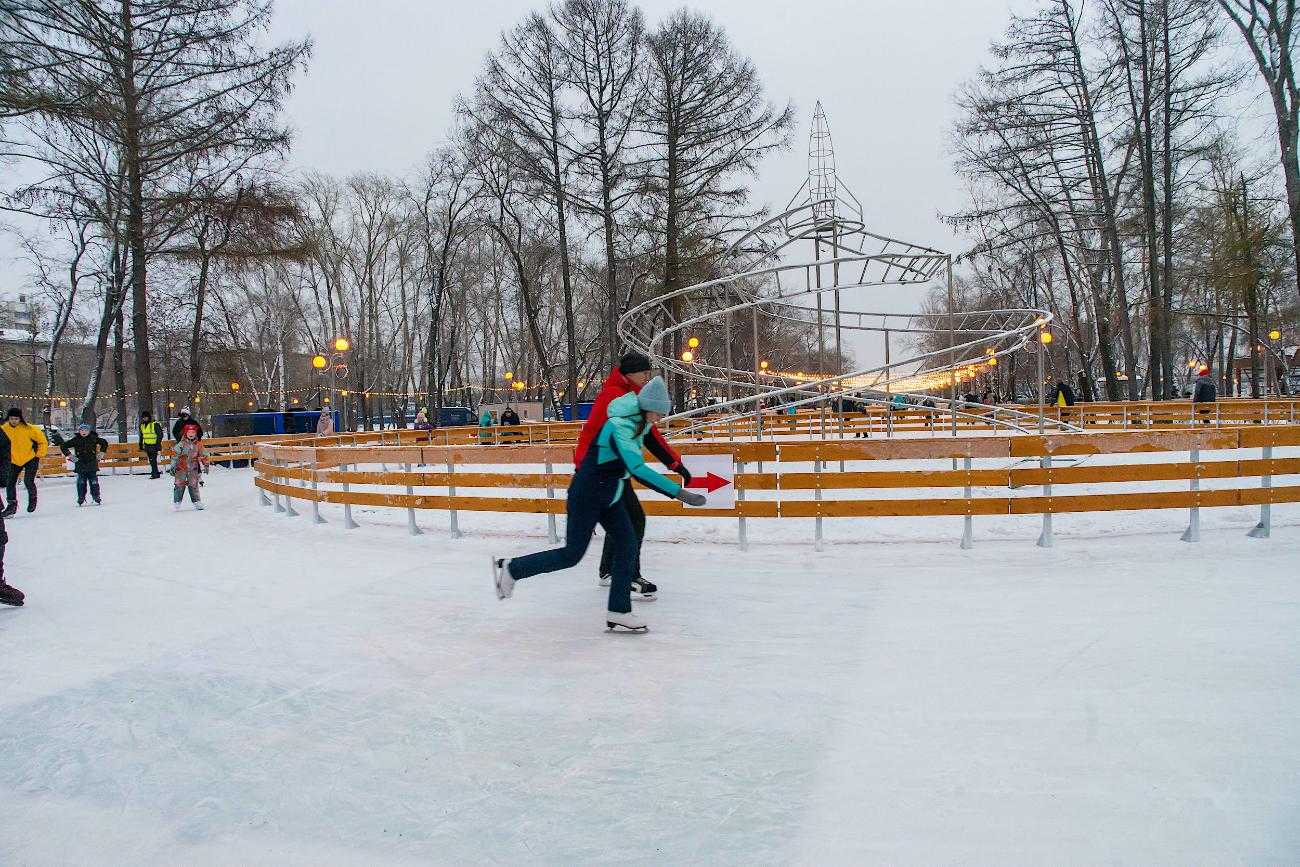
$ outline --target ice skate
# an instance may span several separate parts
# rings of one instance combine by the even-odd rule
[[[598,582],[599,586],[603,588],[607,588],[611,586],[612,582],[612,575],[607,573],[605,574],[600,574]]]
[[[25,597],[23,592],[12,586],[7,584],[3,579],[0,579],[0,604],[21,607],[24,603]]]
[[[499,601],[512,597],[515,580],[509,573],[509,559],[497,558],[491,558],[495,590]]]
[[[180,512],[182,505],[181,503],[173,503],[173,512]]]
[[[199,511],[204,510],[205,506],[201,501],[197,501],[193,503],[195,510]]]
[[[606,624],[608,632],[620,632],[643,633],[648,630],[647,623],[630,611],[626,613],[607,611]]]
[[[634,578],[631,582],[631,592],[639,599],[646,601],[657,599],[657,586],[653,583],[643,578]]]

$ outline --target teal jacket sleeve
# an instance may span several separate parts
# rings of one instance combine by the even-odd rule
[[[616,417],[607,421],[604,435],[612,440],[612,444],[628,471],[630,475],[650,488],[669,497],[675,497],[682,487],[650,468],[645,462],[640,438],[636,436],[635,429],[638,422],[630,418]]]

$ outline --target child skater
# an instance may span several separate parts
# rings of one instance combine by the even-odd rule
[[[535,575],[573,567],[583,558],[597,524],[602,526],[616,544],[605,626],[611,631],[646,632],[646,623],[632,613],[630,592],[638,546],[637,537],[622,500],[623,487],[633,478],[664,495],[694,506],[703,505],[706,497],[686,489],[649,468],[643,459],[643,441],[652,426],[672,409],[667,387],[662,377],[654,377],[637,393],[628,393],[609,403],[608,419],[573,476],[566,496],[566,541],[564,547],[508,559],[492,558],[494,581],[499,600],[511,597],[516,582]]]
[[[199,438],[200,429],[197,423],[187,423],[182,427],[180,439],[175,443],[172,466],[169,470],[174,477],[174,511],[180,511],[185,490],[188,489],[191,501],[197,511],[204,508],[200,495],[201,472],[207,472],[208,462],[203,445]]]
[[[76,434],[71,440],[58,442],[58,446],[65,456],[75,455],[74,470],[76,475],[77,506],[84,506],[88,488],[95,505],[102,505],[100,486],[98,478],[99,462],[99,454],[107,452],[109,443],[96,432],[89,423],[84,423],[79,426]]]

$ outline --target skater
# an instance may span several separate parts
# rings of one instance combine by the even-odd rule
[[[323,409],[318,409],[319,416],[316,428],[316,432],[318,436],[331,436],[334,432],[334,428],[333,415],[332,411],[327,411]]]
[[[199,438],[200,428],[196,422],[189,422],[181,431],[182,437],[174,447],[173,462],[169,472],[174,476],[174,511],[180,511],[184,493],[188,489],[191,501],[196,510],[203,510],[200,492],[201,473],[208,471],[208,462],[202,443]]]
[[[1196,414],[1204,424],[1211,424],[1213,416],[1212,405],[1217,402],[1217,389],[1209,367],[1203,366],[1199,370],[1193,391],[1192,402]]]
[[[4,575],[4,554],[8,539],[3,518],[0,514],[0,604],[21,607],[24,603],[25,597],[22,591],[6,583]],[[7,438],[0,436],[0,473],[6,476],[10,468],[9,449],[9,442]]]
[[[35,512],[37,505],[37,495],[36,478],[41,458],[47,454],[48,442],[45,435],[40,429],[25,422],[21,409],[15,407],[8,410],[5,423],[0,426],[0,433],[7,441],[11,461],[6,479],[8,505],[3,511],[3,517],[10,517],[17,513],[17,482],[21,474],[28,495],[27,513]]]
[[[172,439],[177,442],[181,441],[183,434],[183,430],[186,425],[193,424],[197,429],[197,439],[202,440],[204,433],[203,428],[196,418],[194,418],[189,407],[184,407],[180,412],[176,421],[172,427]]]
[[[75,453],[74,471],[76,475],[76,485],[77,505],[83,507],[88,489],[95,505],[102,505],[101,494],[98,478],[98,455],[108,451],[108,441],[99,436],[88,423],[82,423],[79,427],[77,433],[71,440],[59,443],[59,448],[65,456]]]
[[[493,558],[493,577],[499,600],[511,597],[515,582],[536,575],[573,567],[582,559],[598,522],[614,541],[615,549],[606,618],[607,629],[646,632],[646,624],[631,611],[631,577],[638,554],[638,539],[622,497],[632,476],[645,485],[669,497],[694,506],[704,505],[705,496],[686,489],[649,468],[642,457],[645,439],[655,423],[672,409],[664,379],[657,377],[645,384],[637,394],[628,393],[608,404],[608,419],[586,452],[568,488],[566,500],[566,541],[564,547],[509,559]]]
[[[638,392],[653,376],[650,359],[641,353],[629,352],[622,357],[605,381],[593,404],[576,443],[574,457],[575,468],[581,465],[592,443],[604,427],[611,402],[624,395]],[[637,537],[637,554],[632,567],[632,590],[642,599],[654,599],[658,589],[656,585],[644,579],[641,573],[639,553],[641,540],[645,532],[645,514],[631,485],[623,487],[623,504]],[[679,474],[688,485],[692,476],[684,465],[680,456],[667,442],[658,429],[652,427],[645,439],[650,452],[670,471]],[[605,536],[599,570],[599,586],[610,586],[616,546],[610,535]]]
[[[164,436],[164,431],[162,425],[154,420],[150,411],[146,410],[140,413],[140,422],[138,428],[138,445],[140,450],[146,453],[150,466],[150,479],[159,479],[161,475],[158,464],[158,458]]]
[[[1074,406],[1076,402],[1076,397],[1074,391],[1069,384],[1062,380],[1056,383],[1053,402],[1057,407]]]
[[[496,423],[496,418],[494,413],[484,408],[478,421],[479,431],[479,439],[481,445],[490,445],[493,441],[493,433],[492,428]]]
[[[432,431],[432,426],[428,420],[426,410],[421,408],[416,415],[413,426],[414,430],[428,431]]]

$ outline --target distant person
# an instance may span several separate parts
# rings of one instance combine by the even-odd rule
[[[178,417],[172,428],[172,439],[178,442],[182,439],[183,429],[188,424],[193,424],[197,429],[197,439],[201,440],[205,434],[201,424],[193,416],[189,407],[185,407],[180,410]]]
[[[415,430],[428,431],[432,431],[432,426],[428,419],[426,410],[420,409],[416,415],[413,426]]]
[[[59,443],[59,448],[65,456],[74,455],[75,486],[78,506],[84,505],[88,488],[95,505],[102,505],[101,494],[98,476],[99,465],[98,455],[107,452],[109,443],[103,438],[87,423],[81,423],[74,438]]]
[[[1083,370],[1079,370],[1076,375],[1076,379],[1078,386],[1077,398],[1082,401],[1086,401],[1090,399],[1091,391],[1089,387],[1088,374]]]
[[[519,416],[512,406],[507,405],[503,411],[501,417],[501,424],[507,426],[517,426],[521,424]]]
[[[319,413],[316,429],[317,436],[328,436],[334,433],[333,413],[322,409],[317,412]]]
[[[16,407],[8,410],[5,423],[0,426],[0,434],[7,440],[10,456],[9,472],[6,477],[6,485],[8,504],[3,511],[3,517],[11,517],[17,513],[17,482],[21,474],[28,495],[26,512],[31,513],[37,509],[37,492],[36,481],[40,460],[48,452],[48,441],[43,431],[25,422],[21,409]]]
[[[491,428],[495,425],[496,421],[495,414],[489,410],[484,409],[481,414],[478,423],[480,429],[479,434],[479,440],[482,445],[487,445],[492,443],[493,439]]]
[[[0,604],[21,607],[24,603],[25,597],[24,593],[6,582],[4,574],[4,555],[8,539],[2,514],[0,514]],[[9,452],[10,448],[8,439],[0,436],[0,474],[7,478],[10,467]]]
[[[196,510],[205,509],[200,496],[201,474],[208,470],[208,462],[200,436],[200,427],[197,422],[190,421],[183,427],[181,439],[174,445],[172,466],[169,471],[174,477],[174,488],[173,499],[174,511],[180,511],[185,491],[189,491],[190,499]]]
[[[1196,414],[1201,417],[1202,422],[1207,424],[1211,423],[1211,405],[1217,402],[1217,388],[1208,366],[1204,366],[1199,369],[1197,378],[1193,389],[1192,400]]]
[[[159,479],[161,475],[158,464],[158,458],[164,436],[164,430],[161,424],[154,420],[151,413],[147,410],[140,413],[140,422],[138,428],[138,448],[146,454],[150,464],[150,479]]]
[[[1070,385],[1063,381],[1058,381],[1055,387],[1055,391],[1053,401],[1058,407],[1070,406],[1074,406],[1076,402],[1076,397],[1074,392]]]

